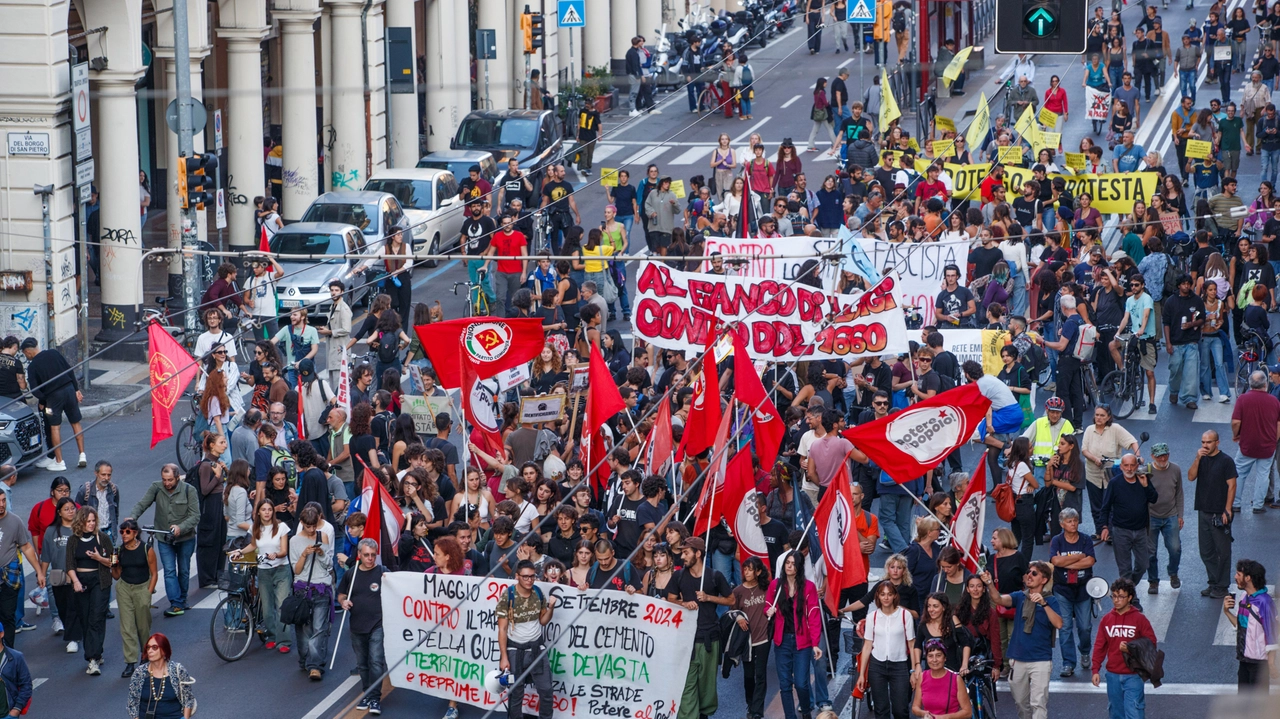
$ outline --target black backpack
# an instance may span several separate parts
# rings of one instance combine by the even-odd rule
[[[1049,365],[1048,359],[1042,347],[1032,343],[1025,353],[1020,354],[1019,359],[1019,363],[1028,374],[1034,383],[1040,384],[1040,379]]]
[[[956,372],[953,376],[939,372],[941,391],[945,391],[953,389],[961,384],[960,367],[959,361],[948,351],[943,350],[946,354],[951,355],[953,366]],[[935,359],[935,367],[936,365],[936,357]]]
[[[902,6],[894,9],[891,22],[891,27],[894,32],[898,33],[905,32],[907,28],[907,24],[906,11]]]
[[[378,360],[384,364],[390,364],[395,362],[397,357],[399,347],[397,333],[393,332],[379,332],[378,337],[378,341],[379,345],[377,351]],[[386,338],[390,335],[390,343]]]

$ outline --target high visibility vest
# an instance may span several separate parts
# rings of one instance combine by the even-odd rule
[[[1056,453],[1057,440],[1064,432],[1069,434],[1075,430],[1069,421],[1063,417],[1060,421],[1061,429],[1055,433],[1049,422],[1047,417],[1041,417],[1034,422],[1035,432],[1032,450],[1032,455],[1050,456]]]

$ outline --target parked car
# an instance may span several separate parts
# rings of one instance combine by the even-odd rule
[[[334,279],[340,280],[348,290],[347,303],[354,306],[363,298],[371,297],[375,288],[368,283],[378,273],[380,248],[370,243],[367,236],[351,224],[332,222],[310,222],[304,221],[284,226],[270,241],[270,250],[274,253],[305,256],[355,254],[366,255],[369,259],[280,259],[285,275],[277,283],[277,293],[281,312],[307,306],[310,313],[309,321],[318,324],[326,323],[331,306],[328,285]]]
[[[454,149],[489,151],[500,168],[499,180],[493,182],[497,185],[505,174],[507,160],[517,158],[521,169],[537,187],[542,179],[545,168],[561,159],[563,140],[559,125],[552,110],[483,110],[470,113],[463,120],[450,146]]]
[[[0,464],[17,464],[36,459],[45,450],[39,419],[34,408],[18,400],[0,399]]]
[[[390,193],[366,191],[342,191],[325,193],[316,198],[303,214],[301,222],[319,222],[352,225],[362,230],[366,243],[377,252],[381,251],[386,238],[397,230],[402,231],[407,241],[417,242],[409,230],[409,222],[398,199]]]
[[[470,167],[478,165],[481,169],[480,176],[492,184],[497,182],[499,168],[495,159],[491,152],[480,150],[445,150],[432,153],[421,158],[417,164],[417,168],[447,170],[453,174],[455,181],[459,182],[468,177]]]
[[[458,228],[463,220],[458,184],[453,173],[446,169],[398,168],[380,171],[367,181],[364,190],[391,194],[397,199],[408,220],[414,240],[415,252],[433,255],[449,251],[458,244]],[[435,266],[435,261],[429,261],[427,266]]]

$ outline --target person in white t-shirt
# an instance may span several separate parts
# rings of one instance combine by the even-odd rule
[[[256,326],[265,329],[265,336],[260,329],[254,334],[258,336],[273,337],[278,330],[278,307],[276,282],[285,275],[283,268],[274,258],[256,259],[250,263],[252,273],[245,285],[247,304],[251,310]]]
[[[217,308],[211,308],[205,311],[205,319],[207,330],[197,338],[194,356],[196,360],[203,361],[210,353],[215,345],[221,344],[226,347],[229,360],[234,360],[236,356],[236,346],[234,341],[234,335],[223,328],[223,315]]]
[[[912,653],[915,647],[915,621],[908,611],[900,606],[898,591],[890,581],[878,584],[874,607],[870,609],[863,625],[864,636],[857,687],[863,692],[870,691],[877,708],[884,713],[896,716],[909,716],[912,698],[912,686],[918,678],[919,668],[911,666]]]

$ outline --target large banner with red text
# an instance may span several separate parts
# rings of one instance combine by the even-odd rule
[[[692,651],[696,613],[669,602],[615,590],[583,591],[562,584],[538,583],[543,597],[556,597],[559,603],[545,628],[556,718],[633,716],[646,719],[671,719],[676,717]],[[398,572],[385,574],[382,595],[386,660],[394,686],[489,709],[499,707],[505,716],[506,695],[494,695],[485,689],[485,674],[498,669],[500,660],[495,609],[500,597],[507,593],[512,581],[489,578]],[[536,715],[539,698],[531,683],[525,690],[524,712]]]
[[[908,341],[898,276],[889,275],[865,292],[837,294],[796,282],[676,271],[658,262],[643,262],[639,270],[632,319],[634,337],[663,348],[686,351],[692,357],[703,350],[707,331],[735,323],[734,329],[743,339],[753,360],[781,361],[787,359],[847,359],[908,351]]]

